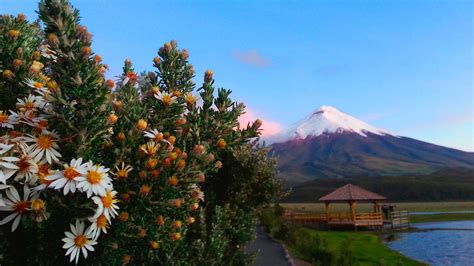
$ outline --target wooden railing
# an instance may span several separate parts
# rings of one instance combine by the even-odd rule
[[[355,218],[356,221],[367,220],[378,220],[382,221],[382,214],[380,213],[356,213]]]

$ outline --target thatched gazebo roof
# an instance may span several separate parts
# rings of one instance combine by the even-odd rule
[[[369,201],[382,200],[386,199],[386,198],[378,194],[369,191],[360,187],[350,184],[348,184],[320,198],[319,201],[325,201],[329,202],[336,201]]]

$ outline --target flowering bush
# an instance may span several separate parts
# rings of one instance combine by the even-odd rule
[[[258,145],[255,140],[259,135],[260,119],[244,128],[237,121],[245,109],[245,105],[231,101],[229,90],[218,89],[216,97],[212,70],[205,71],[203,84],[196,89],[193,66],[188,62],[189,52],[178,48],[175,41],[163,44],[153,62],[155,72],[137,74],[130,60],[125,61],[123,72],[115,81],[103,78],[107,67],[91,49],[91,34],[79,22],[78,12],[65,0],[42,0],[39,6],[39,14],[44,27],[28,22],[24,16],[3,15],[0,21],[0,92],[0,211],[0,225],[12,224],[9,228],[2,226],[0,242],[0,264],[64,264],[68,262],[96,264],[103,262],[114,265],[127,264],[248,264],[250,257],[244,253],[244,246],[252,240],[257,208],[276,199],[280,184],[275,178],[275,160],[268,157],[268,150]]]

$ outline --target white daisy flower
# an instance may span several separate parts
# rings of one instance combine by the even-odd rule
[[[201,99],[200,98],[199,95],[194,95],[190,92],[189,92],[185,94],[184,98],[187,105],[191,106],[195,104],[196,104],[197,101]]]
[[[166,92],[156,92],[158,93],[154,94],[154,97],[161,101],[165,106],[168,106],[172,104],[176,101],[176,98],[172,95]]]
[[[52,181],[51,180],[47,180],[46,178],[56,173],[57,172],[50,169],[50,165],[46,163],[40,163],[42,164],[38,164],[38,172],[37,177],[38,175],[38,181],[39,185],[33,188],[32,189],[33,193],[37,193],[47,188]]]
[[[18,115],[17,115],[13,112],[11,110],[9,115],[6,111],[0,111],[0,127],[8,128],[13,129],[15,124],[18,124]]]
[[[94,218],[98,218],[99,216],[103,214],[108,221],[110,222],[112,217],[113,219],[117,214],[117,210],[120,208],[115,204],[119,201],[116,199],[117,191],[107,191],[105,195],[106,196],[98,197],[96,196],[92,198],[94,202],[98,205],[98,207],[94,216]]]
[[[16,173],[15,182],[25,178],[25,182],[29,182],[29,183],[33,184],[37,181],[38,166],[35,160],[27,154],[24,154],[18,157],[0,157],[0,166],[2,166],[4,175],[0,177],[3,182],[11,177]],[[24,151],[26,147],[21,147],[22,151]]]
[[[66,256],[70,255],[70,263],[75,259],[75,263],[77,264],[80,256],[81,250],[86,259],[88,254],[87,250],[94,251],[93,245],[95,245],[98,243],[93,238],[93,236],[89,229],[85,231],[85,225],[83,221],[76,220],[75,225],[70,224],[71,232],[65,232],[66,237],[61,240],[66,243],[63,246],[64,249],[67,249]]]
[[[41,160],[44,156],[46,158],[47,162],[51,164],[53,160],[57,162],[59,161],[58,157],[62,157],[60,153],[55,150],[59,148],[56,142],[54,134],[49,133],[49,134],[43,131],[37,138],[31,135],[27,135],[30,137],[24,137],[24,141],[28,143],[35,143],[26,149],[26,152],[37,161]]]
[[[35,128],[42,130],[42,132],[46,134],[55,135],[54,133],[46,130],[46,128],[48,125],[48,121],[43,115],[37,116],[26,115],[22,113],[20,113],[19,116],[21,118],[21,122]]]
[[[4,201],[2,197],[4,196],[1,193],[0,195],[0,207],[5,206],[6,206]],[[0,184],[0,190],[2,190],[6,189],[10,187],[10,185],[4,185]]]
[[[192,189],[191,194],[191,195],[194,199],[198,199],[199,200],[204,201],[204,192],[195,184],[190,185],[190,189]]]
[[[22,99],[18,99],[18,101],[16,104],[17,109],[23,112],[33,111],[37,111],[45,106],[45,104],[46,104],[41,96],[35,96],[31,94],[26,97],[27,98]]]
[[[87,174],[79,176],[75,178],[77,185],[76,187],[87,193],[87,197],[91,197],[93,193],[95,195],[106,196],[106,191],[112,189],[112,181],[108,174],[109,169],[104,167],[100,165],[95,165],[91,162],[86,163],[87,170]]]
[[[25,185],[23,189],[23,199],[21,199],[19,194],[15,187],[11,186],[7,191],[6,189],[6,195],[8,199],[4,199],[4,206],[0,206],[0,211],[13,211],[13,213],[9,215],[0,221],[0,225],[3,225],[13,220],[12,228],[12,232],[16,230],[23,216],[30,206],[30,191],[29,187]]]
[[[0,157],[0,182],[4,184],[6,184],[6,180],[10,178],[17,171],[13,171],[19,168],[16,164],[20,159],[16,157],[10,156],[6,156],[4,157]],[[1,167],[3,167],[5,171],[2,171]]]
[[[116,172],[112,174],[115,175],[117,179],[121,180],[125,180],[128,176],[128,174],[134,169],[129,165],[127,165],[123,162],[122,161],[121,167],[117,166],[116,167]]]
[[[88,229],[88,233],[90,233],[93,235],[93,239],[98,239],[102,231],[105,235],[107,233],[107,229],[110,227],[110,223],[107,219],[104,214],[102,214],[97,217],[91,217],[87,219],[92,223]]]
[[[36,90],[42,94],[43,94],[48,91],[48,89],[43,82],[36,81],[32,79],[26,79],[25,82],[26,85]]]
[[[144,136],[148,138],[152,139],[156,141],[162,141],[163,139],[163,133],[160,132],[156,129],[152,129],[154,130],[146,131],[144,132]]]
[[[69,192],[74,193],[76,192],[76,187],[77,183],[75,179],[80,176],[86,176],[87,174],[86,164],[82,164],[82,158],[76,159],[72,159],[69,165],[64,163],[64,170],[59,171],[52,175],[46,177],[45,179],[52,182],[48,186],[58,190],[63,189],[64,196],[65,194],[66,196]]]
[[[0,143],[0,155],[1,155],[9,151],[14,145],[15,144],[6,144]]]
[[[39,48],[42,56],[46,58],[53,59],[54,62],[56,58],[57,58],[54,51],[50,49],[49,45],[41,45]]]

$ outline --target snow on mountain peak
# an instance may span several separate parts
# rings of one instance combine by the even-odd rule
[[[334,107],[330,106],[322,106],[305,118],[272,138],[271,142],[280,142],[295,139],[304,139],[309,136],[316,137],[324,134],[349,132],[356,133],[362,136],[366,137],[368,132],[379,135],[391,135],[389,132],[379,129],[340,111]]]

